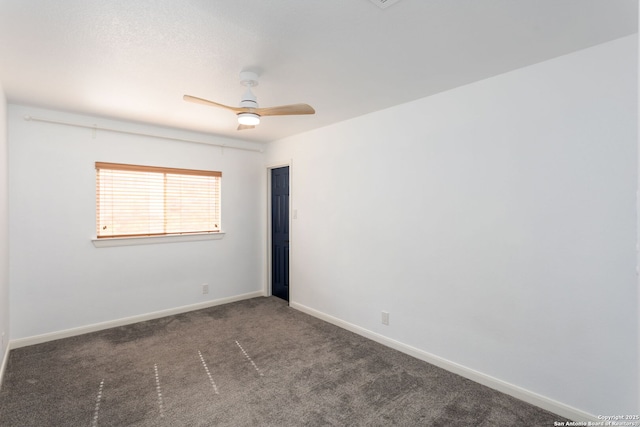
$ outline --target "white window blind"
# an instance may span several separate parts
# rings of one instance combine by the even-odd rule
[[[221,232],[220,190],[221,172],[96,162],[96,192],[97,238],[146,236],[176,234]]]

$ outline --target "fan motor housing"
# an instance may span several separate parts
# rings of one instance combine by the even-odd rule
[[[240,103],[240,107],[251,108],[258,108],[258,104],[254,96],[254,99],[247,99],[243,97],[242,101]]]

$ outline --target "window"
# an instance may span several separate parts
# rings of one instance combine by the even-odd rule
[[[220,194],[221,172],[96,162],[96,196],[97,238],[120,237],[153,236],[176,234],[209,233],[220,233]]]

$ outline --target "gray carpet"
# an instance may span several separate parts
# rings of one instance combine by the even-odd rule
[[[553,426],[560,417],[289,308],[284,301],[272,297],[253,299],[37,345],[11,351],[0,397],[0,426],[384,426]]]

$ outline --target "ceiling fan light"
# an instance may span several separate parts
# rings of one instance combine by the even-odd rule
[[[246,125],[253,126],[258,125],[260,122],[260,117],[258,114],[254,113],[244,112],[245,113],[240,113],[236,116],[238,116],[238,123],[242,125]]]

